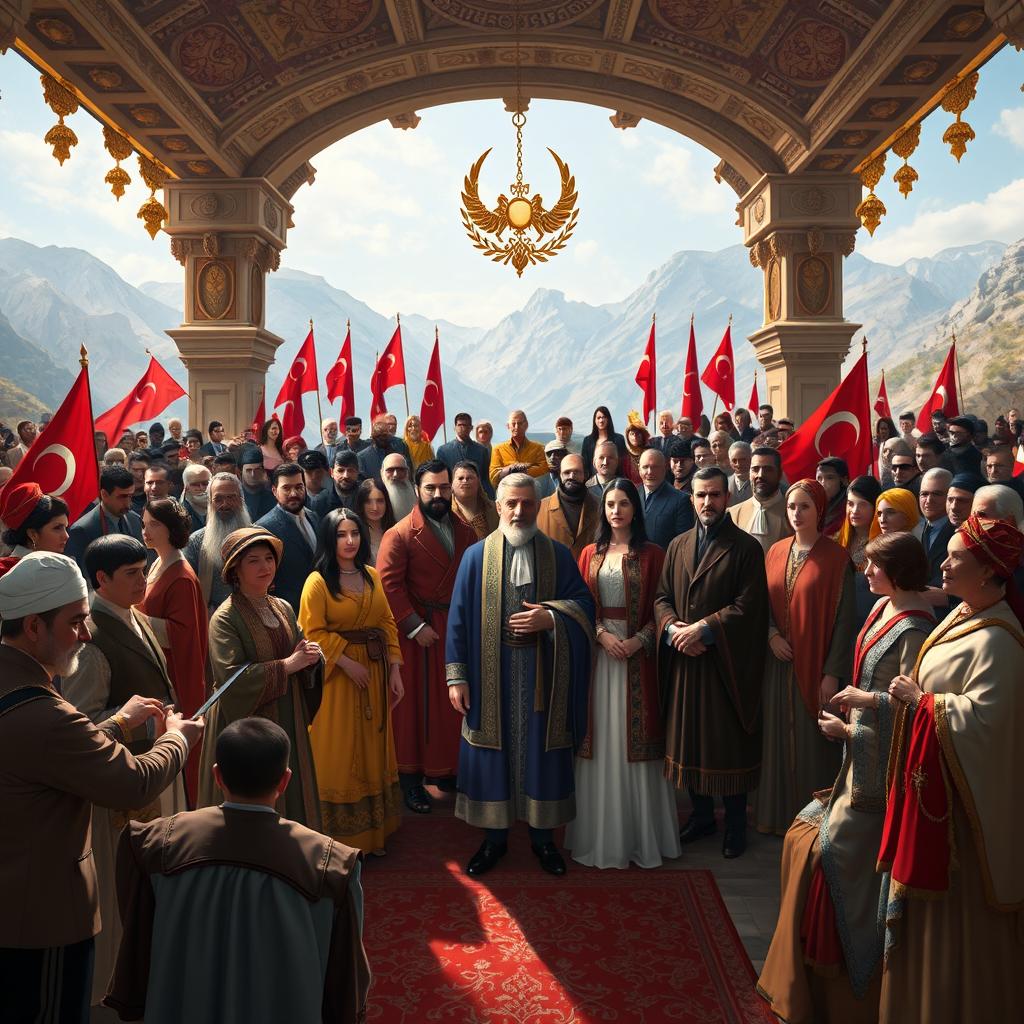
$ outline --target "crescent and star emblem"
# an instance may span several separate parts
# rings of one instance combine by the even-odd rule
[[[823,452],[821,446],[822,436],[833,426],[839,423],[849,423],[855,430],[854,446],[859,440],[861,429],[860,420],[852,412],[845,411],[835,413],[827,417],[818,428],[814,440],[815,448],[820,456],[826,457],[831,453]]]
[[[439,390],[436,382],[432,380],[427,380],[424,387],[423,404],[431,408],[435,406],[434,402],[428,400],[428,395],[431,388],[436,392]]]
[[[337,360],[336,366],[340,367],[342,373],[347,373],[348,369],[348,361],[342,357]]]
[[[944,411],[948,401],[948,395],[946,387],[943,385],[939,385],[935,390],[935,397],[941,397],[941,404],[937,406],[934,405],[934,398],[933,401],[933,409],[941,410]]]
[[[510,200],[505,194],[499,195],[496,208],[490,209],[480,200],[478,180],[481,167],[491,150],[487,149],[472,166],[464,181],[462,217],[464,226],[474,246],[495,262],[512,265],[520,277],[526,266],[544,262],[558,254],[574,232],[578,215],[575,179],[568,166],[553,150],[549,149],[560,174],[560,193],[558,201],[550,210],[545,209],[540,193],[527,200],[528,185],[518,183],[509,187],[514,197]],[[535,240],[526,233],[529,228],[537,234]],[[502,235],[509,230],[513,236],[506,240]],[[551,236],[545,243],[539,244],[546,234]]]
[[[143,401],[146,389],[152,388],[154,396],[157,394],[157,387],[155,383],[151,382],[148,382],[140,388],[136,394],[135,399],[136,403],[141,403]]]
[[[732,366],[728,357],[724,355],[718,355],[715,360],[716,370],[720,376],[727,377],[731,375]],[[720,364],[724,362],[725,364],[725,370],[721,369]]]
[[[386,356],[389,362],[388,370],[393,369],[397,361],[396,355],[392,353],[388,353]]]
[[[289,373],[289,378],[298,382],[299,378],[294,375],[295,364],[302,363],[302,375],[304,375],[307,369],[307,363],[304,357],[297,356]]]
[[[696,379],[697,375],[695,371],[690,371],[684,374],[683,390],[683,394],[686,398],[692,396],[692,391],[687,390],[686,383],[691,377]]]
[[[49,454],[57,455],[64,462],[65,470],[65,478],[58,488],[52,489],[43,486],[43,491],[54,497],[59,497],[69,488],[74,479],[76,468],[76,462],[74,454],[66,446],[59,444],[53,444],[42,450],[33,461],[33,469],[37,466],[38,462]]]

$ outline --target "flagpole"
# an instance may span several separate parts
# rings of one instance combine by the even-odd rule
[[[318,428],[321,432],[320,436],[322,441],[322,428],[323,420],[319,384],[318,367],[315,366],[315,375],[317,382],[317,389],[316,393],[318,410]],[[313,319],[310,317],[309,322],[311,336],[313,333]],[[314,338],[313,346],[314,364],[315,362],[315,340]]]
[[[93,429],[95,433],[95,421],[91,395],[91,387],[88,374],[88,369],[89,363],[88,352],[83,343],[80,348],[80,366],[86,375],[86,389],[89,405],[90,422],[93,424]],[[100,496],[98,488],[97,490],[97,501]]]
[[[869,428],[870,426],[870,415],[872,408],[870,393],[869,373],[867,365],[868,339],[865,332],[862,338],[862,353],[865,360],[865,383],[866,405],[869,417]],[[878,476],[878,453],[876,453],[874,443],[871,447],[872,452],[871,467],[872,474],[877,480]],[[883,381],[884,383],[884,368],[882,372]]]
[[[407,386],[405,379],[404,366],[404,345],[403,347],[403,387],[406,409],[406,416],[408,420],[410,413]],[[400,330],[400,313],[396,313],[396,325]]]
[[[958,351],[956,349],[956,340],[955,329],[951,329],[952,338],[952,342],[954,349],[954,358],[958,391],[959,391],[958,410],[958,414],[963,414],[964,405],[962,381],[960,374],[960,368]]]

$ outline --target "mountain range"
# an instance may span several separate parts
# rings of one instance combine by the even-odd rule
[[[584,429],[596,404],[609,404],[621,422],[641,397],[633,379],[656,309],[660,405],[677,408],[691,313],[694,317],[700,365],[704,365],[717,345],[731,313],[739,403],[745,403],[757,361],[745,337],[761,325],[762,273],[750,265],[746,249],[738,244],[716,252],[683,250],[655,270],[629,296],[599,306],[573,301],[558,291],[537,289],[523,307],[488,327],[469,327],[438,321],[448,418],[461,408],[501,425],[510,406],[525,405],[537,431],[545,432],[558,414],[567,413]],[[188,377],[165,330],[181,323],[182,282],[149,282],[136,289],[86,251],[0,238],[0,376],[53,409],[77,372],[80,345],[89,348],[94,402],[97,413],[118,401],[145,368],[149,348],[182,383]],[[1012,357],[1002,360],[985,348],[990,328],[998,327],[1009,346],[1015,328],[1024,263],[1024,244],[983,243],[950,249],[894,267],[852,253],[845,263],[845,314],[868,335],[873,374],[885,367],[893,406],[923,401],[952,327],[960,334],[964,368],[974,347],[985,352],[963,376],[969,402],[986,403],[1015,389],[1021,376]],[[285,266],[268,279],[267,326],[286,340],[267,376],[268,406],[313,318],[321,380],[339,352],[347,320],[351,320],[358,409],[369,409],[368,379],[377,353],[387,344],[396,322],[318,276]],[[418,411],[435,322],[405,311],[401,316],[411,410]],[[392,409],[404,412],[404,397],[398,388],[387,395]],[[306,422],[316,421],[316,399],[306,395]],[[164,415],[187,413],[183,400]]]

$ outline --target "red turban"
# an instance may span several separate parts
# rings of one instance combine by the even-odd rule
[[[979,562],[989,565],[1001,580],[1009,580],[1020,564],[1024,546],[1024,535],[1008,520],[982,520],[976,515],[971,515],[961,526],[958,532],[967,549]]]
[[[26,482],[10,487],[5,487],[0,494],[0,518],[9,529],[18,530],[35,509],[39,501],[43,496],[43,492],[36,482]]]
[[[828,499],[823,486],[814,479],[806,478],[793,483],[787,492],[787,497],[795,490],[800,489],[804,491],[811,497],[817,512],[817,525],[819,532],[823,525],[828,503]]]

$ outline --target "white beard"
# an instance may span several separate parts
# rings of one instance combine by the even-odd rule
[[[408,481],[385,481],[384,485],[390,499],[396,522],[400,521],[406,517],[416,505],[418,500],[414,486]]]
[[[65,679],[73,675],[77,672],[79,665],[79,657],[84,648],[85,644],[79,644],[70,651],[59,661],[54,665],[55,674]]]
[[[206,515],[209,504],[209,498],[208,491],[198,495],[192,494],[187,494],[187,501],[195,510]]]
[[[528,527],[514,525],[501,520],[499,524],[499,528],[504,538],[514,548],[518,548],[522,547],[531,541],[537,533],[538,529],[536,523]]]
[[[208,516],[203,532],[202,546],[200,552],[200,565],[211,566],[215,574],[219,574],[222,563],[221,548],[226,537],[234,531],[251,525],[251,518],[243,501],[239,510],[228,520],[222,519],[215,511]]]

